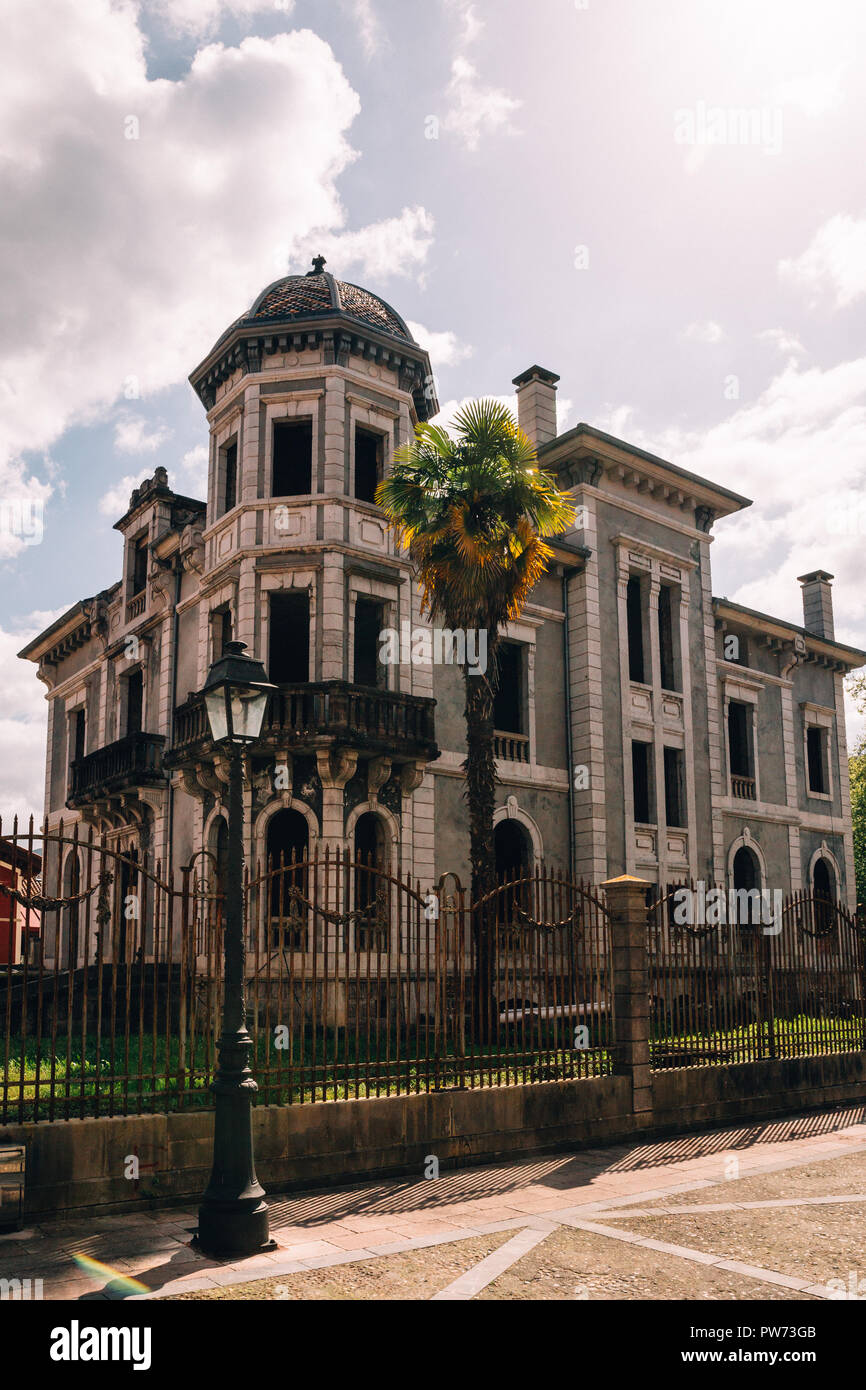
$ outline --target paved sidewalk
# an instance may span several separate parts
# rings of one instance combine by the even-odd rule
[[[605,1237],[605,1244],[638,1246],[777,1286],[804,1297],[827,1297],[814,1281],[629,1232],[615,1218],[660,1215],[644,1204],[692,1193],[703,1195],[702,1213],[797,1205],[800,1210],[821,1210],[820,1203],[861,1201],[857,1193],[838,1198],[797,1196],[794,1200],[730,1204],[730,1183],[866,1152],[866,1107],[856,1106],[649,1143],[585,1150],[487,1167],[443,1171],[438,1180],[396,1181],[270,1197],[271,1231],[279,1247],[268,1254],[233,1262],[208,1260],[190,1245],[197,1212],[194,1206],[142,1213],[43,1223],[0,1238],[0,1278],[42,1278],[45,1299],[94,1299],[164,1297],[388,1257],[503,1232],[517,1233],[434,1296],[440,1299],[472,1298],[551,1233],[566,1230]],[[110,1272],[82,1268],[88,1261],[110,1266]],[[139,1292],[127,1282],[131,1277],[151,1292]],[[678,1213],[695,1209],[679,1203]]]

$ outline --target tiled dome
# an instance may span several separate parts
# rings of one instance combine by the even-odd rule
[[[306,274],[283,277],[269,285],[258,297],[247,314],[239,320],[237,324],[252,325],[290,324],[340,314],[409,343],[415,342],[404,321],[389,304],[366,289],[337,279],[323,270],[324,260],[318,256],[314,262],[314,269]]]

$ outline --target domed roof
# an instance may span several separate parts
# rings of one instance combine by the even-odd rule
[[[405,322],[393,308],[378,296],[359,286],[338,279],[324,271],[325,259],[320,256],[314,259],[312,270],[304,275],[292,275],[280,278],[263,290],[249,310],[233,327],[285,323],[328,317],[338,314],[357,320],[361,323],[409,343],[415,342]]]

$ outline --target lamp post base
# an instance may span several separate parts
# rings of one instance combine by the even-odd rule
[[[234,1206],[204,1205],[199,1209],[199,1222],[194,1241],[203,1253],[217,1257],[236,1256],[247,1256],[276,1248],[276,1242],[269,1237],[268,1205],[263,1201],[254,1207],[238,1210]]]

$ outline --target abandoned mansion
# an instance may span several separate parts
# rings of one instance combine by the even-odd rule
[[[230,640],[244,642],[278,688],[245,766],[245,851],[248,865],[313,849],[357,853],[427,889],[447,870],[469,879],[463,677],[453,663],[414,660],[404,641],[383,665],[381,634],[423,628],[418,584],[374,497],[394,451],[439,410],[430,360],[397,312],[377,295],[328,274],[320,257],[310,273],[278,279],[218,340],[189,378],[207,415],[210,438],[207,500],[176,494],[164,466],[134,491],[116,527],[123,539],[122,577],[95,596],[81,599],[22,651],[47,687],[49,707],[45,804],[47,823],[92,827],[113,848],[148,857],[167,876],[207,850],[219,865],[226,843],[227,767],[211,740],[202,693],[209,668]],[[539,464],[576,503],[576,528],[551,542],[555,556],[520,617],[507,626],[495,712],[497,769],[496,853],[500,875],[539,865],[561,866],[595,884],[627,872],[659,884],[687,878],[735,887],[816,888],[854,905],[854,869],[842,680],[866,655],[834,640],[831,575],[820,570],[802,576],[803,625],[776,619],[712,595],[713,523],[750,505],[749,499],[584,424],[557,435],[555,373],[534,365],[515,377],[520,424],[537,446]],[[45,864],[45,882],[74,893],[78,868]]]

